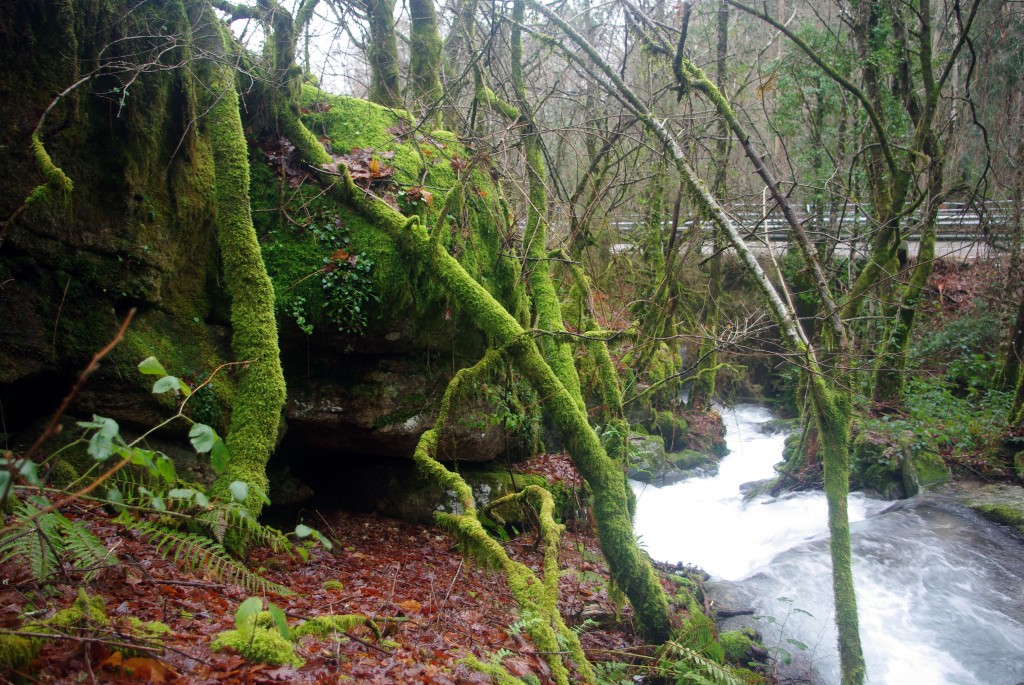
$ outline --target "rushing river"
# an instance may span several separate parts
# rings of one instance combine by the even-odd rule
[[[875,685],[1015,685],[1024,682],[1024,544],[1003,529],[952,503],[941,495],[928,493],[897,504],[851,495],[850,508],[855,581],[869,682]],[[780,461],[784,435],[764,435],[758,426],[772,417],[760,407],[741,406],[723,412],[730,451],[715,477],[692,479],[661,488],[633,482],[638,498],[636,533],[654,559],[698,565],[712,575],[711,592],[724,608],[754,608],[756,617],[744,621],[760,630],[770,653],[792,665],[780,668],[784,682],[838,683],[839,679],[826,525],[826,505],[822,493],[803,493],[777,498],[761,497],[744,503],[740,484],[774,476],[772,465]]]

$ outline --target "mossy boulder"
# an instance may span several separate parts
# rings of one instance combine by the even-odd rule
[[[898,436],[866,430],[862,430],[853,441],[852,454],[851,485],[868,490],[883,498],[893,500],[914,496],[923,488],[947,482],[950,478],[948,469],[939,455],[919,444],[915,434],[904,432]]]
[[[649,428],[650,434],[662,436],[666,452],[672,452],[680,450],[685,446],[687,437],[689,433],[689,427],[685,418],[676,415],[670,411],[662,410],[656,412]]]
[[[740,630],[725,631],[719,634],[719,641],[725,654],[725,658],[728,663],[737,665],[744,666],[755,660],[757,651],[763,651],[763,648],[759,648],[759,639],[756,631],[751,628],[745,628]]]
[[[714,456],[687,449],[671,452],[665,452],[663,439],[659,436],[633,435],[630,438],[628,477],[641,482],[649,483],[658,487],[672,484],[688,478],[711,475],[717,471],[717,460]]]
[[[362,213],[325,196],[314,181],[282,193],[280,175],[298,173],[277,156],[277,141],[250,149],[254,212],[265,260],[276,290],[283,361],[290,391],[284,414],[290,428],[282,448],[283,456],[330,452],[364,459],[411,458],[417,439],[436,419],[436,405],[454,369],[475,363],[487,348],[487,338],[462,322],[459,311],[386,231]],[[502,247],[513,229],[507,206],[485,169],[468,170],[469,154],[451,133],[416,131],[408,114],[357,99],[330,95],[308,86],[302,92],[304,122],[367,188],[385,197],[407,215],[418,216],[478,282],[521,319],[528,310],[520,282],[520,266]],[[439,459],[485,462],[519,446],[493,422],[457,424],[443,437]],[[461,199],[443,226],[435,225],[450,190],[461,187]],[[467,407],[466,415],[485,415],[487,406]]]
[[[866,430],[860,432],[854,440],[851,452],[852,478],[855,486],[869,490],[885,499],[901,499],[907,495],[904,484],[901,451],[887,436]]]
[[[198,126],[193,76],[205,73],[203,62],[195,61],[189,76],[154,65],[131,84],[131,98],[102,97],[121,82],[101,75],[60,100],[50,114],[42,138],[48,156],[72,182],[69,194],[50,193],[10,224],[0,254],[0,394],[9,431],[19,433],[55,407],[93,355],[110,341],[131,308],[137,309],[124,341],[114,349],[78,396],[72,413],[108,415],[123,424],[150,427],[167,416],[167,407],[149,393],[153,381],[133,372],[136,364],[158,348],[165,350],[164,363],[175,374],[208,373],[228,359],[218,335],[206,325],[222,323],[218,257],[212,230],[214,211],[210,142],[202,120]],[[110,48],[123,39],[162,25],[168,36],[192,33],[188,13],[168,11],[160,2],[136,6],[115,0],[103,3],[70,3],[66,14],[44,4],[14,3],[5,13],[0,48],[0,203],[7,217],[45,180],[29,141],[29,133],[53,98],[86,72],[115,57]],[[169,359],[171,349],[187,364]]]

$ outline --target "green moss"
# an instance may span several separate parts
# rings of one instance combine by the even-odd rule
[[[357,99],[329,95],[307,86],[302,94],[306,125],[327,139],[334,153],[349,153],[353,148],[370,149],[383,165],[393,167],[392,186],[376,192],[389,192],[407,213],[419,215],[437,240],[456,254],[468,272],[514,312],[523,308],[518,262],[502,255],[502,236],[510,230],[508,213],[501,208],[500,193],[486,173],[458,171],[453,165],[454,159],[466,160],[470,156],[451,134],[435,130],[430,136],[414,133],[407,114]],[[326,201],[314,185],[298,189],[282,188],[280,180],[262,163],[262,153],[255,152],[252,163],[253,205],[267,265],[280,300],[279,312],[288,313],[298,308],[309,322],[317,323],[323,300],[319,276],[308,278],[324,265],[324,258],[333,251],[318,242],[308,227],[297,226],[284,219],[278,209],[284,202],[299,224],[305,224],[311,216],[337,216],[351,240],[350,253],[364,255],[373,265],[371,279],[379,303],[368,303],[369,319],[383,322],[408,321],[411,310],[416,326],[430,331],[459,310],[445,312],[452,304],[416,263],[405,258],[390,235],[379,226],[342,205]],[[468,196],[460,211],[451,213],[444,226],[440,226],[441,199],[454,187],[464,185]],[[421,187],[433,196],[433,201],[413,200]]]
[[[77,628],[104,626],[108,625],[110,621],[105,612],[105,603],[101,596],[90,597],[84,588],[80,587],[75,600],[69,608],[60,611],[45,621],[45,626],[62,631],[66,631]]]
[[[973,509],[988,519],[1000,524],[1009,526],[1024,535],[1024,510],[1020,507],[1003,504],[992,504],[990,505],[972,505]]]
[[[249,169],[232,68],[221,67],[216,70],[211,89],[213,100],[208,119],[216,174],[217,229],[227,288],[231,296],[232,347],[236,360],[247,362],[247,366],[241,371],[226,443],[231,456],[227,467],[214,484],[212,494],[229,501],[229,485],[239,479],[249,484],[250,493],[245,505],[256,514],[262,507],[262,499],[257,491],[267,492],[265,467],[277,438],[280,414],[285,398],[284,379],[280,364],[272,285],[265,269],[251,218],[249,202]]]
[[[688,423],[684,418],[675,416],[671,411],[656,411],[650,430],[652,434],[659,435],[663,439],[667,453],[681,450],[689,431]]]
[[[755,634],[749,629],[729,631],[721,633],[718,639],[724,651],[726,661],[732,664],[745,665],[751,661],[753,657],[751,649],[756,643],[754,639]]]
[[[221,632],[216,636],[211,645],[211,651],[234,651],[250,662],[300,667],[305,663],[295,653],[293,644],[284,638],[277,629],[255,626],[251,633],[233,629]]]
[[[329,591],[344,591],[344,584],[338,580],[332,579],[324,582],[321,585],[322,588]]]
[[[313,635],[322,637],[346,633],[354,628],[361,626],[369,627],[376,638],[380,639],[380,631],[374,622],[364,615],[360,614],[336,615],[328,615],[318,616],[304,622],[292,630],[292,639],[297,639],[304,636]]]
[[[39,639],[27,638],[20,636],[0,633],[0,667],[12,671],[24,671],[39,654],[43,641]]]
[[[151,638],[157,638],[169,635],[173,632],[167,624],[159,621],[143,621],[131,615],[127,620],[129,627],[134,635],[144,635]]]

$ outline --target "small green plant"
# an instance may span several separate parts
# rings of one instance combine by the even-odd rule
[[[250,662],[278,665],[285,664],[300,667],[305,662],[296,655],[284,613],[278,606],[268,602],[268,612],[263,612],[263,601],[257,597],[250,597],[240,604],[235,615],[235,628],[218,634],[210,646],[213,651],[223,651],[228,650],[236,652]]]
[[[777,600],[787,605],[788,609],[779,626],[779,643],[772,649],[771,658],[787,665],[792,664],[792,652],[783,645],[803,651],[808,650],[808,645],[798,640],[785,637],[785,629],[791,616],[795,614],[801,614],[813,618],[813,614],[794,605],[794,600],[784,596]],[[762,621],[769,626],[779,621],[775,616],[754,616],[755,620]]]
[[[306,553],[289,539],[311,540],[330,548],[332,543],[314,529],[301,523],[288,535],[258,523],[244,505],[252,486],[241,480],[229,484],[230,501],[214,501],[201,486],[180,482],[172,459],[161,452],[144,447],[147,435],[179,419],[190,423],[189,440],[198,454],[209,456],[213,473],[221,475],[231,459],[225,442],[211,426],[191,420],[186,412],[189,403],[214,376],[210,375],[197,388],[168,373],[156,358],[150,357],[138,364],[141,374],[158,377],[151,388],[155,394],[175,393],[181,400],[176,414],[135,439],[125,439],[116,420],[98,415],[77,425],[85,431],[82,437],[60,449],[39,464],[7,454],[0,462],[0,481],[5,499],[10,492],[17,494],[12,521],[0,538],[0,561],[25,560],[39,583],[58,573],[77,574],[76,579],[87,581],[98,571],[119,562],[85,527],[62,516],[57,507],[77,497],[98,500],[118,513],[115,520],[151,542],[159,553],[180,565],[256,591],[289,594],[287,588],[264,579],[235,560],[223,546],[227,532],[236,530],[248,541],[266,545],[277,551]],[[88,482],[78,492],[55,491],[63,498],[54,504],[39,475],[49,462],[58,460],[63,452],[79,446],[91,460],[91,465],[75,483]],[[269,503],[264,492],[256,495]],[[160,519],[146,518],[156,512]]]
[[[308,314],[308,306],[305,297],[298,296],[290,303],[290,312],[302,330],[310,334],[313,329],[313,320],[319,319],[327,321],[342,333],[361,334],[368,323],[367,307],[370,303],[380,300],[373,287],[374,262],[364,253],[353,253],[351,249],[349,233],[341,219],[337,216],[315,220],[308,228],[328,253],[323,259],[323,265],[319,270],[322,299],[322,316],[312,316]]]

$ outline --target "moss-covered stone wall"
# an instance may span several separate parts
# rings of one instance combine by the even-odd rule
[[[189,58],[184,48],[171,46],[188,33],[200,2],[175,0],[134,5],[116,0],[68,3],[15,1],[5,5],[0,34],[0,220],[6,221],[44,179],[30,148],[31,134],[55,96],[97,67],[103,72],[61,97],[46,118],[39,137],[53,162],[72,180],[73,190],[65,197],[53,192],[24,211],[16,221],[4,226],[6,238],[0,247],[0,398],[6,407],[19,407],[24,389],[32,385],[38,401],[7,430],[24,429],[37,413],[52,409],[93,353],[109,341],[130,307],[139,309],[126,338],[91,381],[78,406],[84,411],[104,412],[130,424],[149,425],[170,409],[150,396],[134,366],[150,353],[159,356],[167,368],[184,377],[208,372],[226,359],[222,324],[227,323],[212,225],[214,210],[210,147],[196,128],[195,86],[188,72],[171,67]],[[217,403],[226,404],[231,387],[226,376],[214,383]],[[129,52],[142,55],[133,68],[113,73],[115,61],[130,62]]]

